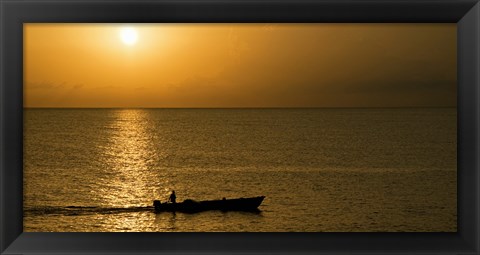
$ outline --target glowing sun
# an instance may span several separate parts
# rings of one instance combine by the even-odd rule
[[[138,37],[137,32],[134,28],[128,27],[124,27],[126,28],[122,28],[120,32],[120,37],[123,43],[127,45],[134,45],[137,41]]]

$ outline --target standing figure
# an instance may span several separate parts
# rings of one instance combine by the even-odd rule
[[[169,198],[169,201],[175,204],[176,202],[176,198],[175,191],[172,191],[172,192]]]

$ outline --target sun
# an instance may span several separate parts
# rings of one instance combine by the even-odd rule
[[[135,29],[131,27],[125,27],[121,29],[120,33],[120,37],[123,43],[127,45],[134,45],[137,41],[138,37],[136,29]]]

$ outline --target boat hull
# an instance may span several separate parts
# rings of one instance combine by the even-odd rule
[[[210,210],[231,211],[258,211],[258,207],[262,202],[265,197],[260,195],[259,197],[245,198],[202,201],[185,200],[184,202],[178,203],[161,203],[157,199],[154,203],[155,212],[181,212],[192,213],[206,211]]]

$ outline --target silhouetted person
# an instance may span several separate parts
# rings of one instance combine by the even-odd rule
[[[176,202],[176,198],[175,191],[172,191],[171,195],[170,196],[169,201],[175,204]]]

